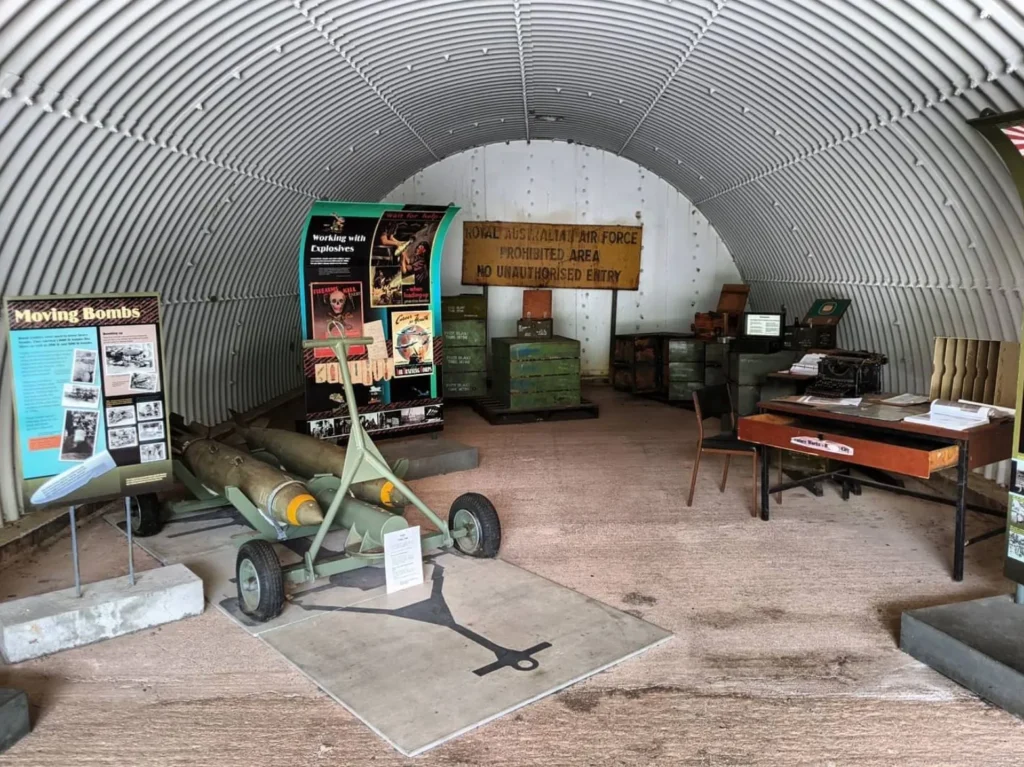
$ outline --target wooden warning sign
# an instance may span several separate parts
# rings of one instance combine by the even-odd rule
[[[602,226],[559,224],[492,222],[468,222],[464,223],[462,284],[471,285],[638,290],[642,241],[642,226]]]

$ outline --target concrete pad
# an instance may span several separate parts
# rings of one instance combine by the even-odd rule
[[[1011,596],[996,596],[987,598],[908,611],[901,615],[900,647],[903,651],[983,698],[1019,716],[1024,715],[1024,606],[1015,604]]]
[[[20,690],[8,688],[0,688],[0,754],[5,751],[30,732],[31,727],[27,694]]]
[[[309,603],[300,596],[295,604],[319,616],[259,634],[345,707],[405,755],[414,756],[496,718],[553,693],[669,639],[670,632],[499,560],[476,560],[448,553],[435,557],[429,581],[421,587],[340,607]]]
[[[476,448],[448,438],[426,436],[401,440],[381,440],[376,444],[384,458],[393,466],[398,459],[406,459],[409,463],[404,479],[410,480],[474,469],[479,466],[479,454]]]
[[[201,580],[182,564],[138,573],[134,587],[129,585],[127,576],[83,585],[80,599],[71,588],[0,604],[0,654],[7,663],[15,663],[201,614],[204,606]]]
[[[133,542],[164,564],[181,562],[188,558],[232,544],[236,535],[252,532],[252,528],[247,525],[242,515],[230,505],[178,519],[169,520],[159,535],[145,537],[133,536]],[[125,514],[120,511],[104,516],[107,522],[124,533],[125,527]]]
[[[264,623],[254,621],[239,610],[235,577],[237,547],[229,546],[185,561],[188,567],[203,577],[206,596],[209,602],[226,613],[252,635],[258,635],[273,629],[307,620],[318,615],[313,609],[343,607],[386,593],[383,570],[376,567],[365,568],[304,584],[286,584],[286,601],[281,614],[272,620]],[[301,546],[309,541],[295,541],[275,545],[279,560],[285,566],[302,561]],[[338,553],[343,545],[345,533],[336,531],[326,535],[323,550],[330,555]]]

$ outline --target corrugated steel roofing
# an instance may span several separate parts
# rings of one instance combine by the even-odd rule
[[[927,375],[932,334],[1016,338],[1020,315],[1024,228],[1018,197],[997,157],[964,122],[986,108],[1002,111],[1023,106],[1024,10],[1017,0],[715,0],[136,0],[7,0],[0,5],[0,280],[5,294],[159,289],[166,301],[175,404],[193,418],[216,419],[230,406],[245,407],[295,384],[295,254],[301,220],[313,198],[377,199],[420,168],[468,147],[521,138],[571,140],[617,152],[651,169],[692,198],[726,240],[759,305],[804,310],[815,295],[840,292],[857,300],[842,329],[847,344],[886,350],[894,386],[920,389]],[[7,516],[13,512],[10,482],[3,481],[0,496]],[[0,388],[0,407],[10,413],[9,381]],[[0,452],[10,454],[10,425],[0,434]]]

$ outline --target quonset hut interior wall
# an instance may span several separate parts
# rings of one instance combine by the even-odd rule
[[[7,0],[0,5],[0,275],[5,294],[157,289],[168,303],[166,328],[174,403],[190,417],[209,420],[280,393],[296,383],[295,254],[303,215],[314,198],[377,200],[422,168],[474,146],[529,139],[568,139],[627,157],[679,189],[721,235],[744,278],[753,284],[754,307],[803,311],[817,295],[842,292],[857,302],[841,326],[840,343],[886,352],[891,389],[923,389],[934,335],[1016,339],[1024,265],[1024,224],[1019,199],[994,152],[963,122],[987,108],[1000,112],[1024,107],[1024,18],[1017,0],[919,0],[908,2],[789,0],[365,0],[99,0],[89,3]],[[10,464],[0,467],[0,499],[6,519],[17,515]],[[0,430],[0,454],[11,455],[13,427],[6,414]],[[0,386],[1,411],[10,414],[10,384]]]
[[[424,204],[453,202],[462,209],[444,244],[442,288],[445,295],[480,292],[482,287],[461,285],[463,221],[529,221],[574,224],[643,224],[643,242],[639,291],[619,291],[617,301],[617,333],[688,330],[695,312],[714,310],[722,284],[741,279],[724,243],[705,218],[675,187],[632,161],[598,149],[567,143],[521,141],[476,148],[449,157],[417,173],[386,197],[387,201]],[[561,289],[553,291],[554,332],[580,340],[582,374],[599,377],[608,374],[612,291]],[[522,316],[522,287],[488,287],[488,337],[515,336],[517,320]]]

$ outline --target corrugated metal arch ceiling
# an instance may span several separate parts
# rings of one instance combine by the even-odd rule
[[[620,153],[662,176],[694,201],[724,237],[758,304],[803,310],[816,295],[840,292],[857,299],[845,342],[889,352],[894,387],[920,387],[927,374],[931,337],[938,333],[1012,339],[1020,318],[1024,223],[1016,194],[998,158],[965,122],[982,112],[1024,108],[1024,13],[1018,0],[556,0],[142,0],[138,2],[7,0],[0,7],[0,262],[4,293],[160,289],[168,305],[170,349],[183,363],[195,354],[210,378],[185,373],[175,384],[181,410],[210,419],[288,388],[295,370],[267,372],[240,353],[257,331],[286,356],[294,338],[295,250],[302,217],[313,198],[379,198],[417,170],[467,147],[523,138],[570,140]]]

